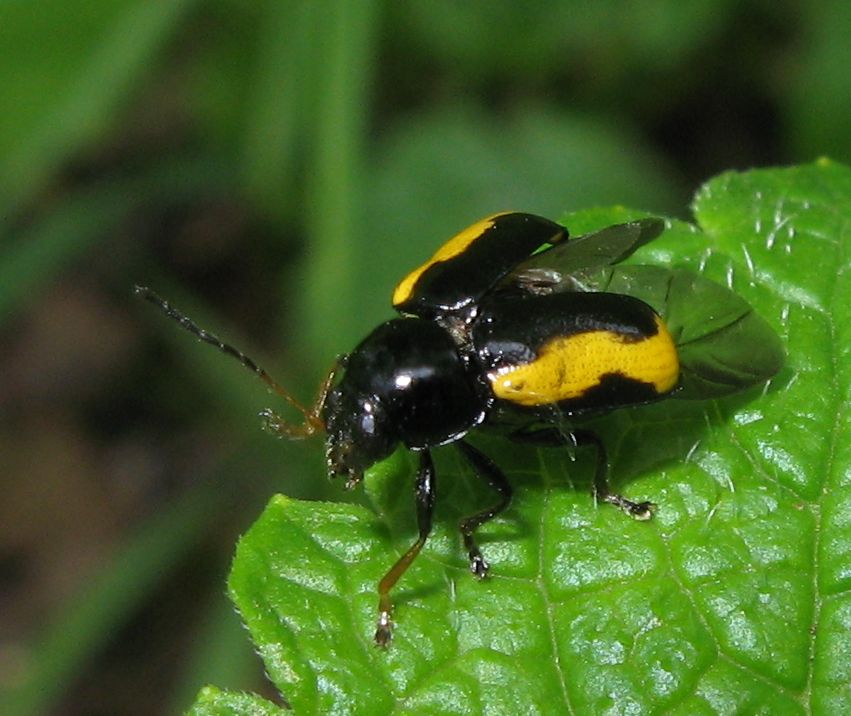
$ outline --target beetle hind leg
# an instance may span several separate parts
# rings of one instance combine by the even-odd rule
[[[586,445],[595,446],[597,453],[593,492],[595,500],[614,505],[633,518],[642,521],[652,519],[655,504],[649,501],[635,502],[615,493],[611,492],[608,478],[609,468],[606,449],[598,435],[594,432],[583,430],[573,431],[574,438],[578,446]]]
[[[517,430],[509,436],[514,440],[543,447],[558,447],[567,445],[575,447],[590,446],[595,447],[597,453],[593,487],[593,495],[596,501],[614,505],[633,518],[644,521],[652,518],[655,504],[649,501],[635,502],[611,491],[608,478],[609,468],[607,452],[601,439],[597,434],[589,430],[572,430],[566,432],[554,427],[546,427],[535,430]]]
[[[476,529],[500,513],[509,505],[512,495],[512,489],[506,477],[491,459],[465,441],[461,440],[455,443],[473,468],[477,475],[488,483],[500,496],[500,501],[491,507],[476,513],[462,520],[459,526],[470,563],[470,570],[477,578],[484,578],[487,574],[489,567],[476,542],[473,534]]]

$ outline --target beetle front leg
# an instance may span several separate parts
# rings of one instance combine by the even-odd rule
[[[290,439],[302,439],[310,437],[326,428],[322,416],[322,411],[329,392],[339,371],[345,367],[347,356],[343,355],[337,358],[320,385],[315,399],[311,404],[310,408],[305,408],[288,396],[287,400],[302,412],[305,419],[301,425],[291,425],[271,409],[265,409],[260,412],[263,429],[272,434]]]
[[[415,484],[415,498],[419,536],[415,543],[402,555],[381,580],[378,585],[379,599],[379,614],[375,636],[376,645],[386,648],[392,637],[392,606],[389,593],[420,552],[428,537],[432,528],[436,483],[433,463],[429,450],[423,450],[420,454],[420,463]]]

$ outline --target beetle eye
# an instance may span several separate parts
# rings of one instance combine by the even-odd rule
[[[365,413],[361,416],[360,423],[361,431],[365,434],[371,435],[375,433],[375,429],[376,425],[374,416],[370,413]]]

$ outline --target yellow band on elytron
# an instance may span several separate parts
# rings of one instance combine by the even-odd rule
[[[600,384],[601,376],[616,373],[631,379],[653,385],[660,395],[673,389],[679,379],[679,360],[674,342],[664,323],[657,317],[658,334],[633,342],[627,342],[621,335],[608,331],[593,331],[555,338],[544,345],[535,360],[529,363],[496,371],[488,376],[494,393],[497,398],[528,407],[545,405],[582,397],[589,390]]]
[[[430,259],[407,275],[395,288],[392,300],[394,307],[403,303],[410,298],[421,275],[429,268],[436,263],[448,260],[463,253],[467,247],[493,226],[495,218],[512,212],[501,212],[481,220],[472,225],[454,236],[441,246]]]

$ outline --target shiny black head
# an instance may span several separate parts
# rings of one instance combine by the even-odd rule
[[[326,427],[326,459],[330,477],[344,477],[348,486],[352,486],[361,480],[364,471],[378,461],[390,455],[399,440],[398,434],[388,416],[383,400],[352,389],[345,379],[329,393],[325,403]]]
[[[487,408],[487,393],[479,378],[460,356],[458,346],[446,330],[434,322],[416,318],[393,319],[379,326],[348,356],[343,377],[326,398],[323,415],[327,433],[326,456],[330,475],[344,477],[350,485],[358,482],[367,468],[390,454],[399,442],[412,449],[425,449],[458,439],[483,419]]]

